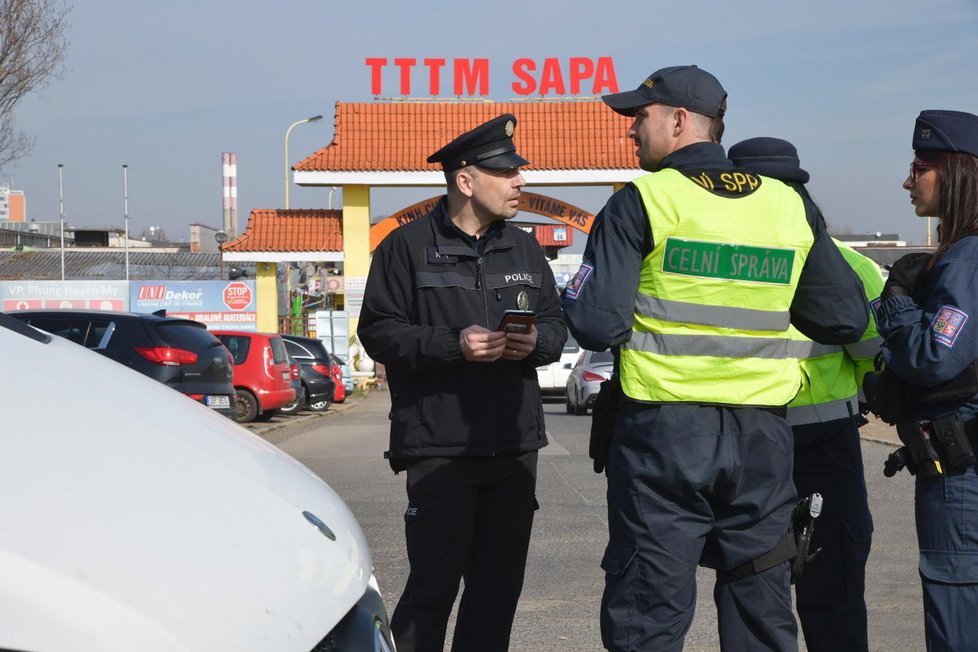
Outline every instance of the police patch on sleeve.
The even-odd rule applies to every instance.
[[[584,286],[589,279],[593,271],[594,267],[587,263],[583,263],[573,278],[568,281],[565,291],[565,296],[570,299],[576,300]]]
[[[879,321],[878,313],[882,300],[878,297],[870,302],[871,314],[877,326]]]
[[[953,348],[956,341],[969,317],[967,313],[953,306],[942,306],[938,311],[932,321],[931,326],[933,339],[948,348]]]

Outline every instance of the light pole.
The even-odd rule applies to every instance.
[[[288,144],[289,135],[294,127],[300,124],[321,121],[323,117],[321,114],[300,120],[292,124],[287,130],[285,136],[285,209],[289,209],[289,167]]]
[[[128,186],[127,177],[128,165],[123,163],[124,191],[124,203],[125,257],[125,280],[129,282],[129,228],[128,205]]]
[[[63,164],[58,164],[59,180],[59,196],[60,218],[60,251],[61,273],[61,280],[65,281],[65,235],[64,212],[63,189]]]

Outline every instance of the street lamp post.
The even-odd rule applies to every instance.
[[[316,115],[296,122],[291,125],[286,132],[285,137],[285,209],[289,209],[289,167],[288,144],[289,135],[294,127],[300,124],[312,122],[317,122],[323,119],[323,115]]]
[[[61,273],[61,280],[65,281],[65,233],[64,212],[63,189],[63,164],[58,164],[59,180],[59,196],[60,218],[60,251]]]
[[[125,257],[125,280],[129,282],[129,227],[128,204],[128,183],[127,179],[128,165],[123,163],[124,191],[124,203]]]

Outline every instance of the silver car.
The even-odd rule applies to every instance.
[[[566,388],[566,409],[569,414],[584,415],[592,407],[598,393],[601,383],[611,377],[613,369],[613,356],[610,351],[596,352],[584,350],[573,367],[567,381]]]

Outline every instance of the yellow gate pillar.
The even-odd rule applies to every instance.
[[[256,267],[256,280],[257,310],[256,321],[257,329],[261,332],[278,333],[278,311],[277,264],[272,262],[257,262]]]
[[[346,286],[344,298],[344,306],[347,311],[358,313],[370,264],[370,218],[369,185],[348,185],[343,187],[343,232],[344,278]],[[359,321],[358,317],[351,315],[350,322],[351,340],[355,333]]]

